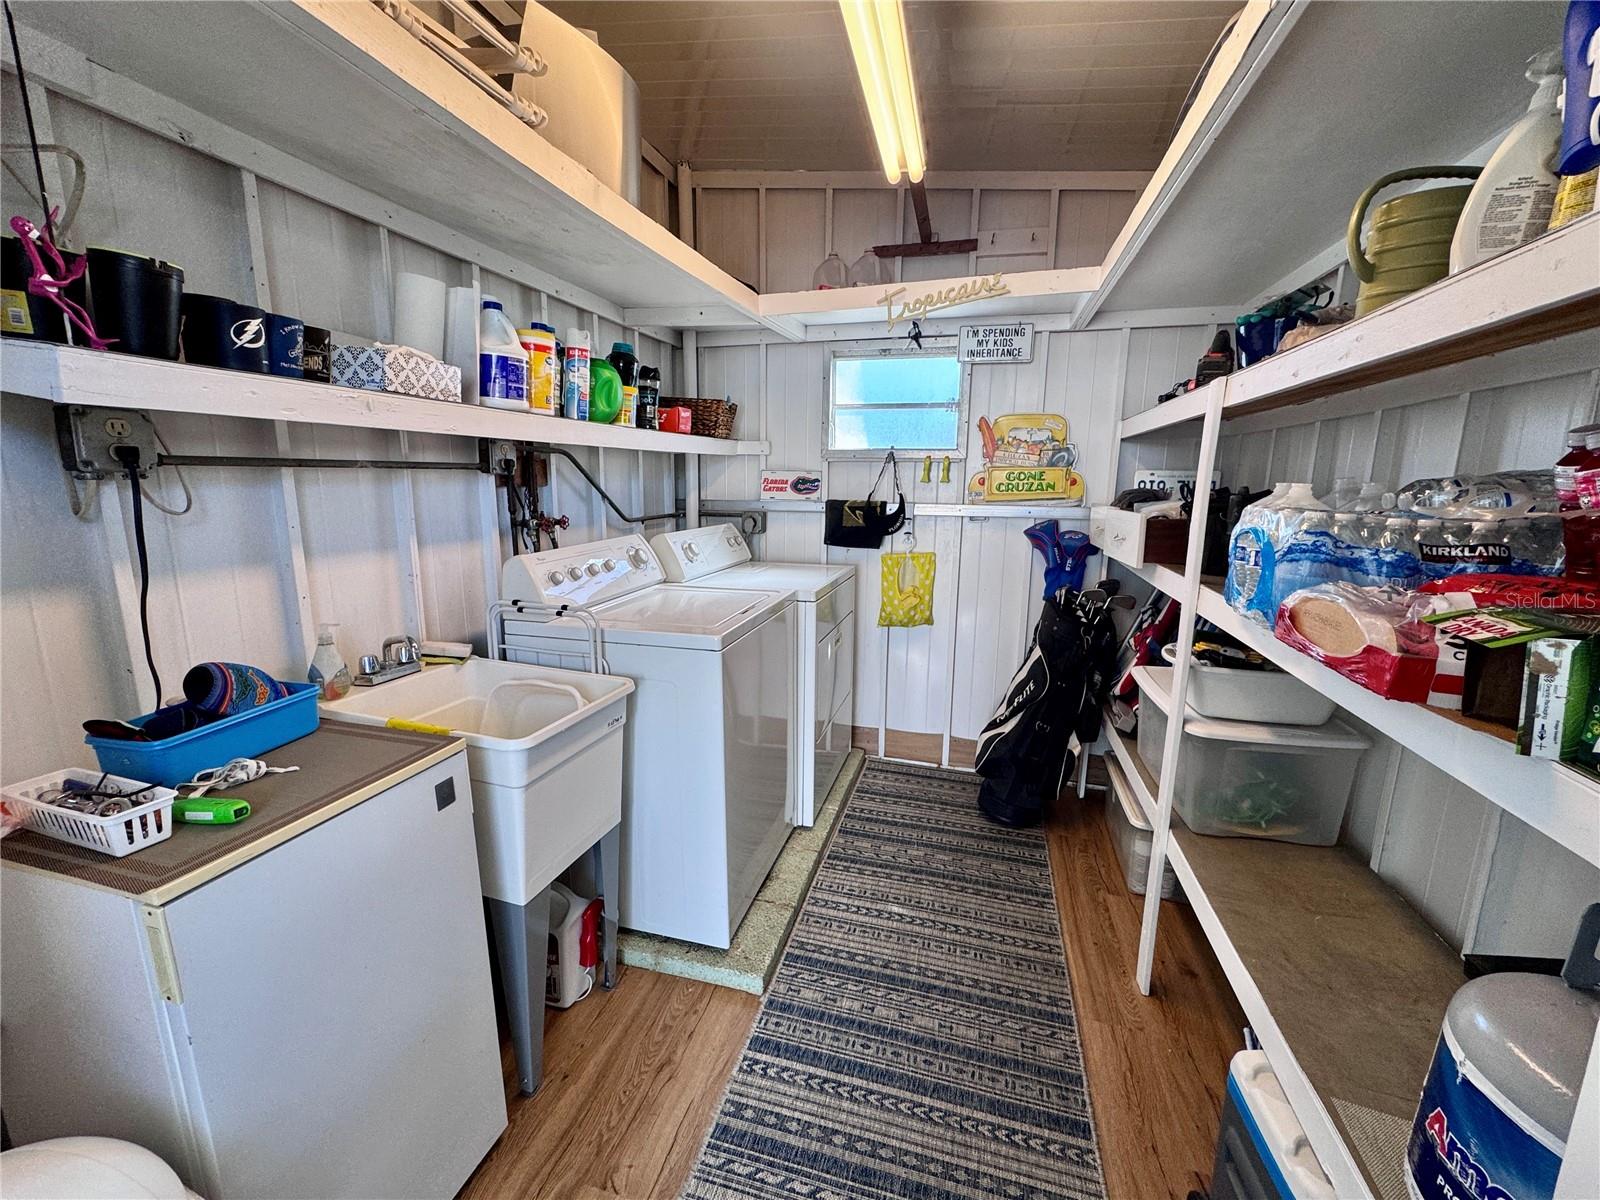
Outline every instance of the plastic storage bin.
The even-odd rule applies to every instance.
[[[1189,707],[1202,716],[1226,720],[1321,727],[1333,717],[1336,706],[1333,701],[1289,674],[1276,670],[1251,670],[1226,667],[1195,661],[1192,665],[1187,699]],[[1177,646],[1170,644],[1163,648],[1163,656],[1169,665],[1176,660]]]
[[[92,748],[103,771],[171,787],[186,783],[202,770],[217,767],[236,757],[256,758],[315,731],[319,720],[317,705],[318,688],[310,683],[285,683],[289,696],[159,742],[133,742],[87,736],[84,741]],[[153,713],[134,718],[131,724],[142,725]]]
[[[1369,740],[1340,721],[1309,727],[1218,720],[1201,717],[1191,711],[1182,727],[1185,740],[1173,801],[1175,810],[1193,832],[1204,835],[1257,837],[1315,845],[1336,843],[1361,756]],[[1134,674],[1141,691],[1137,748],[1154,775],[1161,769],[1167,726],[1172,668],[1139,667]]]
[[[1104,761],[1110,780],[1106,800],[1106,821],[1130,892],[1140,895],[1145,894],[1152,843],[1152,829],[1138,809],[1137,802],[1118,762],[1109,755]],[[1175,874],[1169,862],[1164,868],[1161,887],[1161,899],[1172,899],[1177,886]]]
[[[172,833],[171,809],[177,793],[170,789],[89,769],[67,769],[4,787],[0,794],[20,817],[26,829],[118,858],[167,839]],[[75,812],[42,800],[38,797],[61,787],[69,781],[113,787],[125,794],[144,793],[145,799],[122,812],[101,817]]]

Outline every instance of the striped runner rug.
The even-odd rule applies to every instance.
[[[1044,838],[1038,830],[1008,830],[989,823],[977,812],[975,775],[870,759],[817,876],[683,1196],[687,1200],[1101,1200],[1105,1195]]]

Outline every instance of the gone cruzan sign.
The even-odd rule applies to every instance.
[[[1030,363],[1033,356],[1033,325],[1029,323],[961,326],[959,330],[958,358],[962,363]]]
[[[929,292],[905,301],[898,299],[908,291],[905,287],[898,287],[884,294],[878,302],[885,307],[889,332],[901,321],[920,319],[936,311],[970,302],[1009,294],[1009,288],[1000,272],[989,276],[978,277],[959,284]]]

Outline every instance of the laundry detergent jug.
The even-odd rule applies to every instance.
[[[1451,245],[1460,216],[1472,189],[1466,186],[1426,189],[1386,200],[1373,210],[1371,230],[1364,250],[1361,235],[1368,207],[1380,191],[1396,183],[1436,178],[1477,179],[1481,168],[1468,166],[1428,166],[1392,172],[1377,179],[1361,196],[1353,209],[1347,232],[1347,256],[1360,282],[1355,314],[1358,318],[1444,277],[1448,273]]]
[[[1450,1002],[1415,1117],[1407,1155],[1407,1191],[1416,1200],[1535,1200],[1552,1196],[1575,1113],[1577,1097],[1600,1016],[1600,964],[1594,955],[1600,938],[1600,904],[1588,906],[1561,977],[1515,972],[1488,974],[1463,985]]]

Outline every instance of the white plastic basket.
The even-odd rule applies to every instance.
[[[118,858],[169,838],[172,831],[172,807],[177,794],[174,790],[88,769],[66,769],[3,787],[0,792],[8,806],[14,809],[27,829],[44,835]],[[114,789],[125,794],[147,792],[150,798],[123,812],[102,817],[76,812],[38,798],[65,785],[69,780]]]

